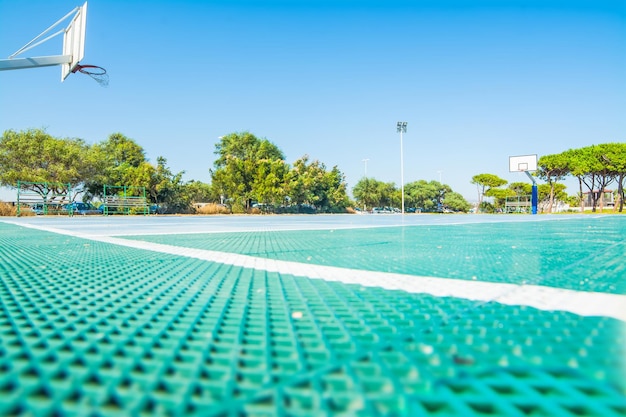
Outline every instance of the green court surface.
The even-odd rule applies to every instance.
[[[0,415],[75,416],[183,415],[222,416],[621,416],[626,414],[626,336],[624,320],[454,297],[444,297],[327,280],[171,254],[0,222]],[[358,271],[376,271],[498,283],[529,284],[616,296],[626,293],[624,263],[626,221],[616,216],[601,219],[527,223],[389,227],[383,228],[153,235],[137,236],[125,239],[302,263],[347,268]]]
[[[528,223],[494,223],[463,225],[430,225],[403,227],[256,232],[139,236],[130,238],[146,241],[200,249],[230,252],[281,260],[387,272],[497,282],[537,284],[577,290],[626,294],[626,245],[623,240],[626,233],[626,221],[618,217],[597,219],[592,223],[575,220]]]

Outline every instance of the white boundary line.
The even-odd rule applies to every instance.
[[[116,245],[140,249],[254,269],[365,286],[404,291],[410,293],[423,293],[441,297],[447,296],[486,302],[496,302],[507,305],[527,306],[546,311],[565,311],[584,316],[610,317],[626,322],[626,296],[618,294],[587,292],[532,285],[524,285],[421,276],[361,270],[277,260],[230,253],[182,247],[99,235],[97,236],[55,228],[14,222],[4,221],[20,226]]]

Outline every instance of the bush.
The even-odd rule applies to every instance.
[[[0,201],[0,216],[17,216],[17,206],[13,204]],[[22,206],[20,210],[20,216],[33,216],[36,214],[28,207]]]
[[[17,212],[17,208],[14,205],[10,204],[0,201],[0,216],[16,216]]]
[[[226,206],[214,203],[210,203],[197,208],[196,211],[197,214],[209,215],[218,214],[230,214],[230,210]]]

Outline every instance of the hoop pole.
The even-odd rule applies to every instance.
[[[524,171],[528,177],[529,177],[532,182],[532,191],[531,200],[532,210],[532,214],[535,215],[537,214],[538,204],[538,189],[537,184],[534,178],[530,172],[528,171]]]

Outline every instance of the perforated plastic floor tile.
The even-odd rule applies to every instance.
[[[585,220],[578,219],[531,223],[504,223],[449,225],[432,225],[354,229],[250,232],[204,234],[135,236],[126,238],[186,247],[237,253],[280,260],[367,270],[484,281],[534,284],[585,291],[626,294],[626,263],[620,260],[626,257],[626,243],[622,237],[626,232],[626,221],[618,216]],[[595,269],[589,265],[603,265]]]
[[[582,317],[570,313],[543,311],[535,309],[363,287],[256,270],[111,245],[0,224],[0,415],[86,415],[319,416],[584,415],[623,416],[626,397],[624,324],[614,319]]]

